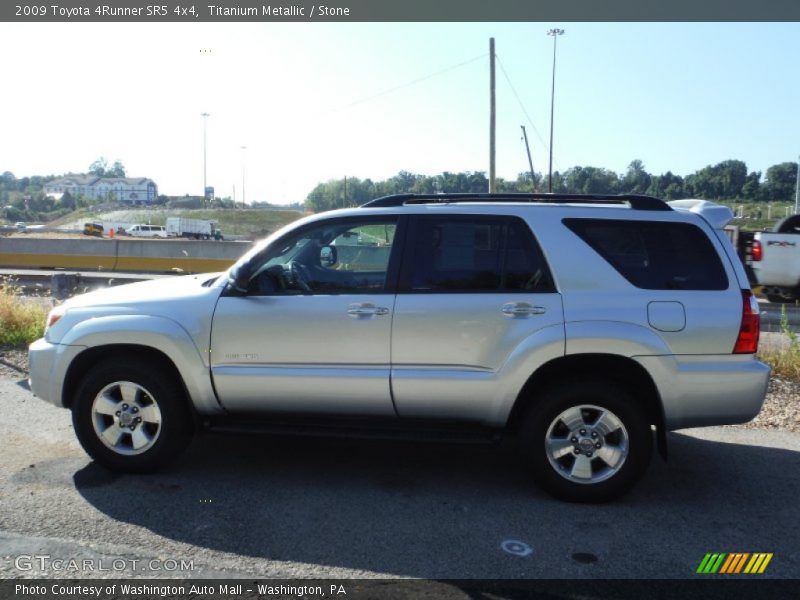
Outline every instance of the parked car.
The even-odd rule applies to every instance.
[[[164,226],[150,225],[145,225],[137,224],[125,231],[125,234],[135,237],[153,237],[166,238],[167,236],[166,230]]]
[[[14,226],[18,231],[23,232],[27,230],[27,224],[24,222],[15,222]]]
[[[781,303],[794,302],[800,299],[800,215],[793,215],[779,221],[772,232],[755,232],[752,245],[750,261],[757,285],[762,286],[763,291],[770,302]]]
[[[35,396],[71,410],[76,433],[87,454],[111,469],[137,472],[158,469],[179,455],[199,427],[316,433],[346,430],[348,435],[412,435],[416,439],[516,439],[537,482],[552,495],[571,501],[605,501],[624,493],[644,474],[655,445],[665,456],[668,430],[747,422],[760,412],[770,369],[755,358],[759,336],[759,310],[738,257],[722,229],[732,216],[730,209],[709,203],[669,204],[648,196],[605,196],[448,194],[431,196],[400,195],[377,199],[361,207],[327,212],[294,222],[253,247],[227,273],[173,278],[115,287],[70,299],[49,313],[45,337],[30,345],[30,379]]]

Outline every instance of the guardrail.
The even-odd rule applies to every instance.
[[[0,266],[18,268],[57,268],[114,271],[199,273],[225,270],[250,248],[251,242],[205,241],[173,241],[106,239],[70,239],[16,238],[0,238]]]

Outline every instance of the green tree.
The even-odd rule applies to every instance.
[[[619,191],[623,193],[639,194],[643,194],[647,191],[651,184],[651,175],[647,173],[641,160],[636,159],[631,162],[628,167],[626,173],[619,182]]]
[[[758,172],[752,172],[748,174],[745,182],[742,188],[742,197],[749,200],[764,200],[761,182],[761,171]]]
[[[100,157],[91,164],[88,169],[88,173],[95,175],[99,177],[104,177],[108,168],[108,162],[106,158]]]
[[[125,169],[122,163],[117,159],[113,164],[111,168],[106,171],[105,176],[110,177],[125,178],[126,174]]]
[[[77,206],[77,203],[74,197],[67,190],[61,197],[58,202],[58,207],[64,209],[75,210]]]
[[[590,194],[615,194],[619,192],[620,186],[619,177],[615,172],[605,169],[588,166],[586,167],[574,167],[566,171],[564,175],[564,183],[567,193]],[[555,175],[554,179],[553,192],[560,191],[556,189],[555,180]]]
[[[682,177],[674,174],[670,171],[658,176],[651,176],[651,184],[647,190],[647,194],[657,197],[669,200],[679,199],[686,197],[684,190],[684,181]]]
[[[794,198],[797,174],[797,163],[793,162],[786,162],[770,166],[766,172],[765,190],[767,199],[771,201],[787,201]]]

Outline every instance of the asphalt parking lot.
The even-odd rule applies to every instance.
[[[204,435],[175,467],[155,475],[135,476],[112,474],[88,460],[73,437],[69,413],[32,397],[21,377],[4,377],[0,379],[0,577],[113,577],[117,576],[270,577],[569,578],[696,578],[695,571],[707,552],[769,552],[775,555],[763,577],[792,578],[800,577],[800,526],[798,520],[800,434],[777,431],[714,428],[670,434],[670,461],[655,459],[643,482],[620,502],[600,506],[564,504],[542,494],[529,480],[525,467],[510,449],[502,447]],[[91,569],[70,570],[69,561],[55,569],[51,561],[29,558],[46,555],[53,559],[95,559]]]

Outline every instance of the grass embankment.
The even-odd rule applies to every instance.
[[[783,350],[771,348],[766,349],[759,352],[759,358],[766,363],[772,368],[772,375],[784,379],[788,379],[796,381],[800,381],[800,349],[796,346],[793,348]]]
[[[7,346],[22,346],[28,344],[43,336],[45,323],[49,309],[40,303],[27,300],[22,296],[12,281],[5,280],[0,283],[0,345]]]
[[[781,311],[781,319],[780,328],[784,338],[778,343],[770,344],[760,343],[759,358],[771,367],[773,375],[782,378],[800,381],[800,336],[790,328],[784,305]]]
[[[216,221],[220,230],[226,235],[245,236],[252,239],[260,238],[303,216],[300,212],[289,210],[255,209],[207,209],[121,208],[103,212],[97,212],[86,209],[80,209],[48,224],[51,227],[74,227],[81,228],[84,222],[93,221],[103,221],[165,225],[167,217],[181,217]]]

